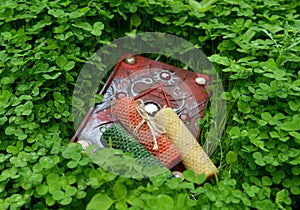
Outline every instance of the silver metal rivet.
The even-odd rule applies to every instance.
[[[92,145],[90,141],[84,140],[78,140],[77,143],[81,144],[83,150],[85,150],[88,146]]]
[[[132,65],[136,63],[136,60],[134,56],[129,56],[124,59],[124,60],[126,64]]]
[[[195,82],[199,85],[205,85],[206,83],[206,79],[202,77],[197,77],[195,80]]]
[[[182,173],[178,171],[173,171],[172,174],[177,178],[181,178],[181,181],[184,181],[184,177]]]
[[[159,105],[153,102],[147,102],[149,103],[145,103],[145,109],[147,113],[151,116],[153,116],[159,111],[160,107],[158,106]]]

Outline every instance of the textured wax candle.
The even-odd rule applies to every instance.
[[[128,152],[132,153],[134,158],[136,158],[137,162],[149,167],[150,166],[158,165],[159,166],[164,167],[162,163],[156,158],[145,148],[130,134],[128,133],[126,129],[119,124],[114,124],[108,128],[104,131],[101,137],[101,141],[106,144],[109,144],[110,138],[111,140],[112,146],[113,148],[122,150],[123,153]]]
[[[115,101],[115,104],[112,109],[113,114],[126,129],[130,133],[134,135],[139,142],[165,166],[170,169],[171,168],[181,161],[181,154],[177,147],[175,147],[171,140],[164,134],[160,132],[159,126],[154,124],[154,120],[144,112],[143,108],[143,104],[141,101],[139,104],[132,98],[128,97],[124,97]]]
[[[207,178],[214,175],[214,173],[219,173],[216,167],[194,137],[175,112],[170,108],[163,108],[154,116],[154,120],[161,125],[165,127],[167,135],[169,138],[175,145],[179,149],[182,154],[182,162],[186,169],[190,169],[194,171],[196,175],[204,173]]]

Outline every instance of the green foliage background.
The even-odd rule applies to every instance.
[[[300,3],[296,0],[205,0],[198,2],[194,0],[99,0],[83,1],[55,0],[28,1],[0,0],[0,7],[0,149],[0,209],[188,209],[292,209],[300,205],[300,146],[300,73],[299,69],[300,53]],[[221,140],[220,149],[213,155],[213,159],[220,169],[220,175],[217,180],[202,184],[203,180],[199,176],[196,180],[189,170],[185,174],[186,182],[181,183],[177,180],[168,180],[163,176],[154,177],[147,181],[122,178],[95,167],[87,156],[80,153],[81,149],[77,144],[67,145],[74,132],[71,114],[71,99],[76,77],[84,63],[95,51],[108,42],[124,36],[147,31],[165,32],[176,35],[188,40],[203,50],[214,64],[223,81],[228,108],[226,130]],[[207,116],[201,123],[204,131],[209,129],[203,124],[211,122]]]

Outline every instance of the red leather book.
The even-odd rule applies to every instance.
[[[101,103],[91,107],[70,141],[75,142],[81,139],[87,140],[102,147],[100,140],[102,133],[100,127],[104,129],[114,123],[116,119],[111,113],[111,109],[116,99],[120,99],[127,96],[136,99],[141,99],[145,102],[145,107],[149,114],[153,115],[165,105],[172,108],[178,115],[193,135],[197,139],[200,129],[197,121],[204,115],[209,95],[209,91],[205,88],[212,83],[208,76],[183,69],[137,55],[124,55],[115,66],[109,77],[99,94],[105,95]]]

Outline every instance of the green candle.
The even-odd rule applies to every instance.
[[[114,124],[105,130],[105,131],[102,135],[101,140],[103,143],[108,145],[111,144],[112,148],[116,149],[120,149],[121,151],[125,153],[127,152],[132,153],[134,158],[136,159],[137,163],[142,164],[145,166],[152,166],[157,165],[161,167],[165,166],[156,158],[145,148],[123,127],[119,124]]]

